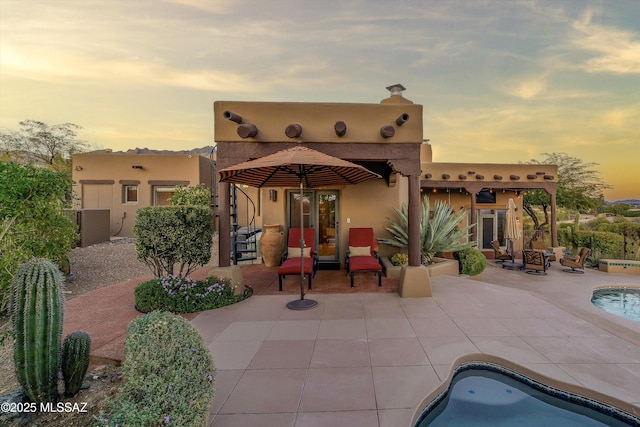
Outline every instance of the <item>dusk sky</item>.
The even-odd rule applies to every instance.
[[[122,150],[139,147],[179,150],[214,144],[213,104],[214,100],[377,103],[388,96],[385,86],[402,82],[407,98],[424,106],[424,137],[431,140],[435,161],[509,163],[546,158],[542,153],[563,153],[597,164],[603,180],[614,187],[604,193],[608,201],[640,196],[640,0],[517,1],[388,1],[109,0],[74,0],[68,1],[0,0],[0,127],[16,131],[21,120],[32,119],[52,124],[71,122],[85,127],[80,136],[95,147]]]

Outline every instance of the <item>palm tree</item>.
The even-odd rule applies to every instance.
[[[435,201],[432,217],[430,219],[430,203],[428,197],[423,197],[420,230],[420,245],[423,265],[429,264],[436,254],[446,252],[455,252],[476,246],[476,242],[469,241],[469,232],[474,224],[460,228],[459,225],[466,216],[466,212],[460,211],[456,213],[451,206],[442,201]],[[408,248],[408,209],[405,203],[401,209],[393,208],[399,220],[397,221],[387,218],[390,226],[384,228],[392,234],[393,239],[380,239],[379,242],[395,247]]]

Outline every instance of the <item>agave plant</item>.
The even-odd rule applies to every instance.
[[[432,216],[430,218],[430,203],[428,197],[423,197],[420,227],[420,245],[423,264],[429,264],[436,254],[444,252],[454,252],[475,246],[476,243],[468,239],[470,229],[474,226],[473,224],[463,227],[458,227],[467,214],[463,211],[456,212],[449,205],[442,201],[435,202]],[[379,242],[395,247],[408,248],[408,208],[404,203],[401,209],[394,208],[398,221],[388,218],[389,226],[384,228],[392,234],[393,239],[380,239]]]

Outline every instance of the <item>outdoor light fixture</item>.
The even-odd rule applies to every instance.
[[[132,168],[134,169],[138,169],[142,170],[143,168],[143,166],[141,165],[133,165]]]
[[[277,201],[277,190],[273,189],[269,190],[269,199],[270,201],[275,202]]]
[[[83,169],[83,167],[79,165],[77,166],[75,166],[75,170],[78,171],[84,170]]]

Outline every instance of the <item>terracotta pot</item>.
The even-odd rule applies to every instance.
[[[262,234],[260,240],[261,251],[263,262],[268,267],[278,266],[284,249],[284,233],[279,224],[274,224],[270,225],[263,225],[262,230]]]

